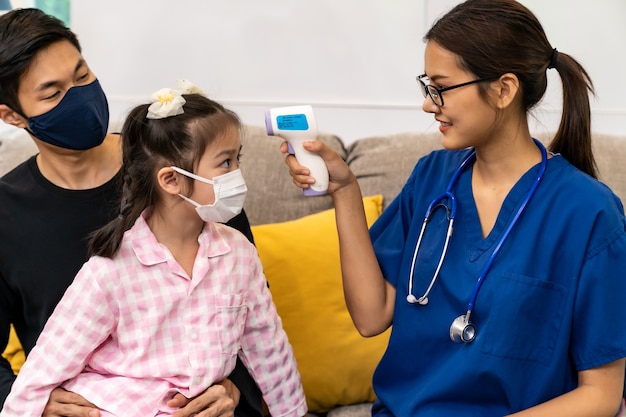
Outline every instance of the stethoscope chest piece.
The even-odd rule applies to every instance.
[[[474,325],[469,322],[467,315],[461,315],[456,318],[451,325],[450,330],[450,339],[456,343],[469,343],[473,341],[476,335],[476,329]]]

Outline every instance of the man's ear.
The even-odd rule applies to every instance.
[[[7,124],[12,125],[19,128],[25,128],[29,126],[22,116],[4,104],[0,104],[0,119]]]
[[[498,108],[503,109],[507,108],[514,102],[515,102],[520,92],[520,83],[518,77],[512,73],[506,73],[493,83],[496,89],[496,104]]]
[[[178,180],[178,174],[172,168],[168,167],[162,167],[157,173],[157,180],[160,187],[167,193],[173,195],[177,195],[181,193],[181,185]]]

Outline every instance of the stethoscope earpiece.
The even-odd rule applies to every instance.
[[[428,298],[423,296],[419,298],[415,297],[413,294],[409,294],[406,298],[409,303],[413,304],[417,303],[421,305],[425,305],[428,304]]]

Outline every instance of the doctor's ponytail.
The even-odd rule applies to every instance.
[[[597,167],[593,156],[591,138],[591,114],[589,98],[589,93],[594,91],[592,82],[587,72],[577,61],[567,54],[556,52],[556,57],[553,68],[559,73],[562,83],[562,93],[563,109],[559,127],[549,147],[550,151],[563,155],[570,163],[591,176],[597,179]]]

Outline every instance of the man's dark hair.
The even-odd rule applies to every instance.
[[[16,9],[0,16],[0,104],[4,104],[16,111],[22,112],[18,97],[19,84],[23,75],[27,72],[33,59],[39,51],[56,42],[66,40],[76,47],[80,53],[80,45],[76,36],[62,21],[35,8],[25,8],[23,9]]]

